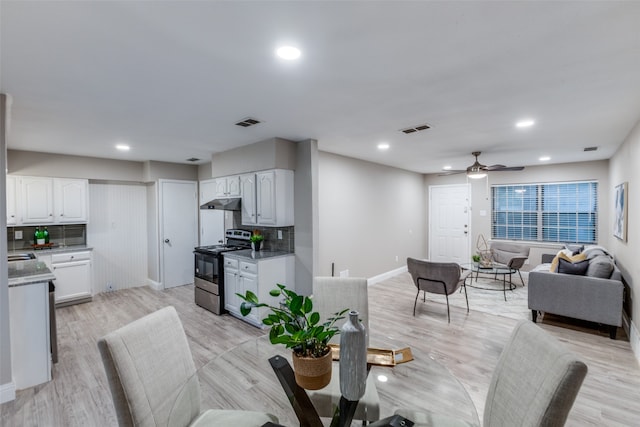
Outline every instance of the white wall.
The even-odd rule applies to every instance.
[[[87,227],[87,242],[93,249],[94,293],[107,291],[107,284],[111,283],[116,290],[146,285],[147,273],[147,212],[146,208],[147,198],[145,185],[104,183],[91,182],[89,187],[90,201],[90,221]]]
[[[159,287],[160,276],[159,267],[159,239],[158,235],[159,231],[158,226],[158,202],[157,183],[152,183],[147,186],[146,197],[147,195],[147,232],[148,276],[149,280],[158,283],[157,286],[154,282],[154,287]]]
[[[331,275],[331,264],[335,262],[335,275],[344,270],[349,270],[350,276],[371,278],[406,266],[406,257],[424,257],[426,232],[425,195],[422,175],[415,173],[324,152],[319,152],[319,203],[319,264],[316,269],[318,275]]]
[[[610,194],[606,202],[612,211],[614,204],[614,193],[613,188],[620,183],[628,182],[628,217],[627,242],[622,241],[611,236],[609,247],[614,254],[618,265],[621,269],[630,288],[632,304],[631,334],[630,341],[636,357],[640,361],[640,263],[637,258],[640,252],[640,199],[640,120],[630,133],[618,150],[610,160]],[[607,225],[607,234],[612,235],[614,218],[612,214]]]
[[[598,194],[600,209],[598,213],[598,244],[607,247],[610,239],[610,214],[607,201],[610,193],[608,160],[542,166],[528,166],[523,171],[509,172],[498,172],[490,173],[487,179],[473,180],[468,180],[471,184],[472,190],[471,201],[472,205],[471,244],[471,253],[475,252],[478,235],[482,233],[488,241],[491,236],[491,185],[500,184],[514,184],[577,181],[596,180],[598,184]],[[468,182],[465,174],[442,176],[431,174],[425,176],[425,189],[428,195],[428,186],[433,185],[458,184]],[[561,245],[539,243],[532,246],[529,261],[531,265],[540,264],[542,253],[554,253]],[[485,211],[487,216],[481,216],[480,211]],[[428,196],[426,201],[428,213]]]
[[[297,144],[297,160],[294,185],[295,221],[295,255],[296,259],[295,272],[295,286],[297,292],[306,295],[312,294],[313,279],[317,267],[318,241],[318,149],[316,140],[307,140]]]
[[[267,140],[236,148],[212,155],[211,169],[212,173],[211,177],[219,177],[255,171],[273,169],[284,169],[295,170],[296,162],[296,143],[280,138],[272,138]]]

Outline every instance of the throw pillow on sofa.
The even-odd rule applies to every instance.
[[[559,258],[558,269],[557,273],[561,273],[575,275],[585,275],[588,269],[590,264],[588,260],[584,260],[576,262],[572,262],[564,259],[565,258]]]
[[[606,255],[599,255],[589,260],[589,265],[586,274],[587,276],[600,278],[609,279],[614,269],[614,263],[610,256]]]
[[[553,260],[550,267],[550,272],[557,272],[559,261],[561,258],[567,261],[574,263],[582,261],[586,259],[586,254],[582,253],[576,255],[572,255],[570,251],[566,249],[559,251],[555,258]]]

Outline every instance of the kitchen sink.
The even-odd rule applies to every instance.
[[[23,261],[32,260],[36,258],[34,254],[32,253],[21,253],[17,254],[14,254],[8,255],[8,262],[17,261]]]

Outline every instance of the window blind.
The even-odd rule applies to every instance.
[[[492,238],[497,239],[520,240],[552,242],[597,243],[597,181],[585,182],[547,183],[519,185],[492,185]]]

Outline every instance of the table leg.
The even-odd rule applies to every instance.
[[[269,361],[297,416],[301,427],[324,427],[317,412],[305,390],[296,383],[294,373],[291,367],[286,359],[280,356],[273,356]]]

